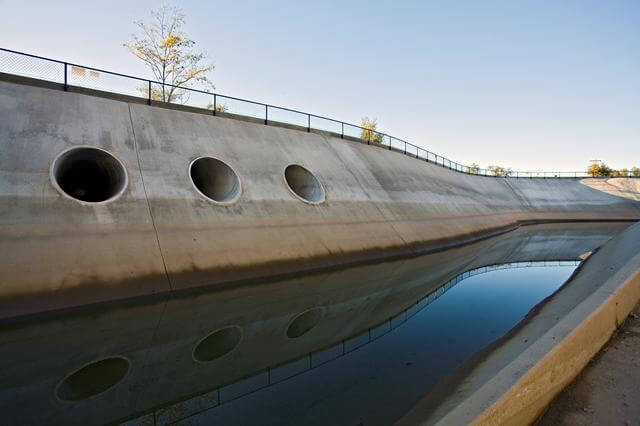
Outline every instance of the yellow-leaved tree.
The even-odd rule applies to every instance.
[[[383,139],[383,134],[376,131],[377,125],[377,121],[375,118],[370,120],[367,116],[361,119],[361,126],[360,138],[363,140],[376,143],[382,143]]]
[[[489,168],[488,169],[493,176],[502,177],[507,177],[511,176],[513,172],[511,168],[503,167],[496,165],[491,165],[487,167]]]
[[[468,172],[472,174],[478,174],[480,171],[480,166],[477,164],[476,163],[472,163],[469,167],[468,165]]]
[[[205,61],[207,53],[193,49],[197,43],[190,38],[183,29],[185,22],[185,17],[181,10],[174,6],[161,5],[159,9],[151,11],[151,20],[149,24],[139,21],[134,22],[140,33],[132,35],[130,40],[123,43],[125,47],[146,65],[153,73],[156,79],[161,84],[152,84],[150,98],[159,101],[179,103],[185,103],[188,98],[187,91],[174,86],[191,88],[197,85],[203,89],[213,90],[214,86],[207,75],[214,69],[214,65]],[[149,97],[149,87],[140,87],[140,91]]]
[[[587,169],[587,174],[593,177],[607,177],[612,175],[613,171],[606,163],[598,161],[594,161]]]

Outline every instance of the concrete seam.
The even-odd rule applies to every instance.
[[[131,104],[127,104],[130,119],[134,142],[136,156],[143,189],[148,209],[158,248],[160,256],[164,269],[166,278],[169,285],[170,291],[173,291],[173,287],[164,256],[161,246],[157,229],[150,204],[149,197],[147,191],[141,164],[137,139],[135,132],[135,128],[132,117],[131,108]]]
[[[319,135],[322,139],[327,147],[338,157],[340,161],[344,166],[345,170],[351,175],[358,184],[362,190],[364,194],[371,198],[371,194],[369,192],[358,177],[354,174],[350,167],[345,163],[339,153],[325,135]],[[415,252],[414,247],[407,242],[398,230],[394,225],[393,217],[389,217],[385,214],[377,203],[373,203],[375,208],[379,213],[384,220],[380,222],[389,224],[391,228],[396,235],[403,243],[405,247],[408,247],[411,252]]]
[[[509,187],[517,199],[521,201],[523,205],[525,212],[526,210],[530,211],[534,210],[533,207],[529,201],[524,194],[519,193],[513,186],[509,180],[510,179],[504,179],[505,184],[506,182],[507,187]]]

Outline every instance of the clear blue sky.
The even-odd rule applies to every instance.
[[[591,159],[603,159],[613,167],[640,166],[640,0],[598,1],[583,0],[551,1],[380,1],[265,2],[264,1],[175,2],[187,16],[187,30],[217,65],[212,78],[221,93],[287,106],[356,123],[364,116],[377,117],[380,129],[465,164],[475,162],[483,166],[496,163],[522,170],[583,170]],[[107,69],[148,76],[146,69],[120,45],[135,30],[132,21],[146,18],[159,1],[0,1],[3,16],[0,32],[0,46]]]

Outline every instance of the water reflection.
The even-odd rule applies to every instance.
[[[509,234],[428,255],[271,282],[225,289],[176,294],[166,297],[7,320],[0,323],[0,406],[10,424],[40,423],[95,424],[135,418],[134,422],[162,423],[182,419],[196,423],[246,424],[345,423],[388,423],[406,412],[444,374],[466,357],[507,331],[538,301],[564,281],[583,253],[592,251],[628,225],[626,224],[555,224],[524,227]],[[99,371],[116,371],[118,382],[104,376],[87,390],[76,387],[94,362],[116,358],[127,360],[127,372],[114,362]],[[74,371],[82,373],[73,384],[73,395],[91,395],[85,399],[69,401],[55,395]],[[569,263],[540,266],[550,259],[565,259]],[[488,331],[472,331],[475,324],[485,324]],[[539,275],[554,270],[553,277]]]
[[[242,381],[216,389],[215,396],[208,407],[198,403],[199,410],[188,421],[194,424],[241,424],[245,425],[284,424],[367,424],[391,424],[404,414],[444,376],[467,358],[507,332],[537,303],[552,293],[568,279],[580,261],[561,261],[517,262],[477,268],[460,274],[403,311],[382,323],[326,349],[311,353],[299,359],[274,368],[270,368]],[[157,420],[162,423],[182,418],[197,401],[186,401],[157,412]],[[298,377],[305,372],[310,377]]]

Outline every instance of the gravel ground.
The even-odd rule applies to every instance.
[[[625,322],[608,343],[573,382],[553,401],[548,410],[536,424],[541,426],[554,425],[627,425],[640,426],[640,305],[637,305]]]

